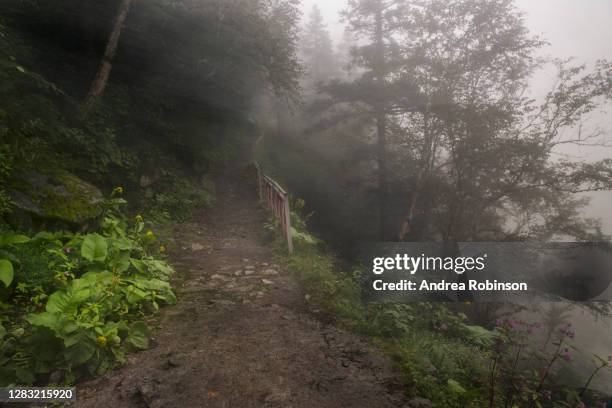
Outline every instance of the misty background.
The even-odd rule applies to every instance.
[[[544,55],[565,58],[576,58],[576,61],[592,65],[598,59],[611,58],[612,52],[612,0],[588,0],[584,1],[564,0],[517,0],[515,4],[525,13],[526,24],[531,33],[541,35],[550,44],[542,50]],[[302,25],[307,23],[312,7],[316,5],[321,11],[326,21],[336,48],[342,40],[345,25],[340,14],[346,7],[346,0],[303,0],[302,5]],[[601,219],[603,232],[612,235],[612,191],[586,193],[591,199],[587,215]],[[612,148],[594,148],[573,146],[562,150],[563,153],[589,160],[599,160],[612,157]],[[554,81],[554,73],[542,70],[535,74],[532,83],[532,91],[535,97],[542,97]],[[601,127],[611,134],[608,139],[612,140],[612,115],[605,113],[591,114],[589,122],[584,124],[593,127]]]
[[[524,14],[525,24],[531,35],[538,35],[549,44],[537,51],[540,56],[548,58],[572,59],[573,63],[587,65],[587,71],[593,68],[598,60],[612,58],[612,0],[592,0],[581,2],[569,0],[541,0],[537,1],[519,0],[514,3]],[[588,351],[575,358],[579,361],[572,367],[568,362],[563,368],[566,383],[578,383],[597,366],[590,353],[606,356],[612,352],[612,340],[609,334],[612,327],[612,320],[581,306],[541,301],[537,306],[517,315],[529,321],[541,321],[563,309],[563,318],[573,323],[578,334],[575,343],[579,349]],[[566,134],[594,131],[599,128],[604,135],[598,142],[609,146],[579,146],[571,144],[558,146],[554,150],[553,158],[592,162],[612,158],[612,116],[604,110],[611,108],[609,104],[601,106],[581,119],[579,127],[562,130]],[[304,180],[313,179],[312,173],[304,173],[286,181],[292,191],[304,192],[307,207],[314,212],[312,221],[324,235],[343,221],[326,218],[325,214],[333,205],[349,207],[352,200],[338,204],[334,193],[311,192]],[[327,1],[305,0],[302,4],[302,27],[309,25],[314,5],[320,9],[333,43],[334,51],[339,55],[346,52],[346,22],[339,16],[347,7],[346,0],[331,0]],[[581,210],[583,216],[600,219],[603,234],[612,234],[612,191],[600,191],[577,194],[592,201]],[[529,95],[540,103],[557,81],[555,68],[550,65],[546,65],[533,73],[529,82]],[[595,386],[605,392],[612,393],[612,373],[606,372],[596,379]],[[365,211],[352,213],[352,220],[343,222],[361,225],[377,215]],[[340,236],[339,241],[350,242],[353,237],[350,232]],[[333,245],[339,236],[332,234],[326,236]],[[336,158],[332,151],[323,160],[332,161]],[[542,339],[538,335],[531,338],[535,344]],[[341,133],[336,134],[332,132],[328,138],[342,137]],[[364,233],[356,228],[358,237],[363,239]],[[308,135],[296,137],[300,139],[310,140]],[[302,159],[307,160],[310,153],[303,153]],[[285,124],[286,130],[292,127]],[[335,180],[331,173],[330,180]],[[353,169],[360,165],[354,164]]]

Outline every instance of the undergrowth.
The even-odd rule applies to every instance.
[[[182,222],[189,218],[197,209],[214,206],[215,196],[214,184],[210,182],[203,183],[203,187],[194,186],[194,184],[182,179],[174,179],[172,183],[172,187],[164,191],[155,194],[147,210],[149,216],[159,224],[166,224],[172,221]]]
[[[605,398],[588,387],[597,373],[612,368],[612,357],[593,356],[596,367],[583,387],[564,387],[558,378],[571,362],[571,354],[579,352],[572,342],[575,333],[571,329],[571,324],[559,321],[553,325],[530,323],[515,319],[500,319],[488,328],[470,323],[466,315],[444,303],[423,302],[406,304],[391,302],[364,302],[361,295],[361,269],[358,265],[350,271],[325,247],[324,243],[308,232],[307,223],[309,217],[299,213],[304,203],[300,200],[293,200],[291,219],[293,228],[294,252],[289,254],[277,221],[272,218],[265,226],[273,235],[276,256],[287,269],[297,274],[307,293],[308,301],[323,309],[345,327],[367,337],[382,350],[391,357],[402,374],[407,396],[426,398],[436,407],[562,407],[583,408],[588,406],[607,407]],[[536,345],[532,340],[539,330],[546,338],[545,343]],[[476,305],[464,304],[465,309]]]
[[[106,204],[96,228],[88,233],[58,232],[42,231],[31,237],[6,230],[0,233],[0,370],[0,386],[55,383],[68,384],[81,377],[99,374],[124,361],[126,352],[148,347],[149,331],[145,319],[162,305],[174,303],[176,299],[169,282],[174,270],[164,259],[165,248],[151,228],[151,224],[138,215],[130,220],[123,211],[126,202],[121,196],[123,188],[116,188]]]

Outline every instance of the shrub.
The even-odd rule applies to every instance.
[[[173,188],[167,191],[155,194],[150,211],[151,216],[160,221],[167,221],[172,220],[183,221],[189,217],[197,208],[213,206],[215,200],[214,187],[211,182],[207,184],[202,188],[197,188],[190,183],[184,180],[176,180],[173,184]]]
[[[172,303],[176,300],[169,283],[174,269],[159,257],[163,249],[153,231],[147,228],[141,216],[129,221],[120,209],[127,203],[120,197],[122,189],[117,187],[107,203],[97,231],[86,234],[63,232],[42,232],[31,238],[13,234],[3,234],[0,241],[6,244],[0,255],[14,267],[14,277],[2,280],[6,286],[0,294],[1,305],[6,311],[0,321],[0,386],[18,383],[22,385],[46,381],[52,372],[61,373],[64,382],[73,382],[78,376],[98,374],[123,361],[126,351],[144,348],[148,346],[148,327],[142,320],[147,314],[158,309],[160,304]]]
[[[553,317],[548,316],[546,321],[548,328],[543,330],[544,345],[535,345],[534,333],[544,328],[542,324],[525,322],[515,319],[499,319],[492,329],[470,324],[466,315],[455,311],[445,304],[424,302],[405,304],[390,302],[364,302],[361,297],[360,272],[348,273],[339,261],[325,249],[322,242],[308,232],[306,217],[299,214],[300,205],[293,204],[292,223],[297,232],[294,253],[288,254],[277,222],[273,219],[266,224],[266,229],[274,233],[278,258],[300,278],[311,302],[338,318],[341,323],[368,336],[392,357],[402,372],[408,395],[428,398],[434,406],[447,407],[561,407],[602,406],[602,398],[589,388],[594,378],[602,371],[612,369],[612,356],[605,358],[595,356],[594,369],[581,388],[563,387],[555,376],[555,370],[562,360],[569,361],[576,348],[570,343],[575,334],[563,317],[563,309],[552,309]]]

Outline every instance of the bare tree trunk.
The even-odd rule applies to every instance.
[[[99,97],[103,96],[112,68],[112,63],[116,54],[119,40],[123,27],[131,6],[132,0],[121,0],[116,19],[108,42],[106,46],[104,55],[100,66],[93,82],[92,83],[83,107],[83,112],[86,114],[91,108]]]
[[[416,209],[416,205],[420,191],[424,174],[424,169],[420,169],[417,178],[412,194],[410,198],[410,202],[408,207],[408,211],[402,220],[399,231],[398,236],[399,241],[403,241],[407,234],[411,232],[413,228],[412,223],[414,217],[414,213]]]
[[[383,241],[387,239],[388,220],[388,177],[386,143],[386,118],[384,112],[378,114],[376,119],[377,125],[377,155],[378,177],[379,220],[380,222],[380,239]]]
[[[385,61],[383,23],[383,4],[379,0],[379,9],[375,16],[375,43],[376,57],[374,69],[375,77],[378,85],[376,90],[378,99],[376,109],[377,145],[378,185],[380,239],[384,241],[389,238],[387,233],[388,229],[388,170],[387,161],[386,122],[386,114],[384,102]]]
[[[416,208],[416,206],[423,184],[426,174],[430,169],[435,155],[433,139],[429,125],[429,116],[428,105],[426,108],[423,117],[423,129],[424,133],[423,146],[421,154],[421,162],[413,190],[409,202],[408,211],[402,220],[399,231],[398,236],[399,241],[403,241],[406,235],[411,231],[412,227],[411,223],[413,219]]]

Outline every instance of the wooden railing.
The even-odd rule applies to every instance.
[[[293,248],[291,224],[289,198],[288,194],[278,183],[268,176],[264,174],[260,165],[256,162],[253,163],[257,171],[257,179],[259,199],[266,207],[270,209],[279,221],[286,240],[289,253],[293,253]]]

